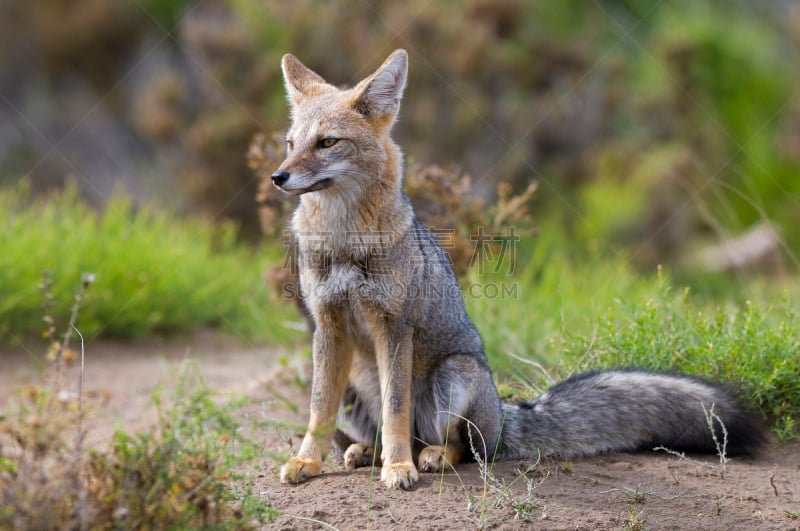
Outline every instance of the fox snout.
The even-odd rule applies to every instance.
[[[271,179],[274,185],[279,188],[285,184],[289,179],[291,175],[290,173],[284,170],[277,170],[271,175]]]
[[[327,189],[333,185],[333,178],[306,171],[298,173],[278,168],[271,176],[272,182],[278,189],[287,194],[295,196]]]

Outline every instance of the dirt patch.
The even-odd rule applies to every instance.
[[[259,480],[260,491],[285,514],[277,522],[278,529],[322,529],[331,526],[338,529],[466,529],[486,527],[497,529],[533,527],[537,529],[580,530],[621,529],[634,518],[646,523],[649,529],[702,529],[707,530],[770,529],[800,529],[800,521],[790,518],[800,510],[800,444],[772,444],[756,459],[731,459],[723,471],[716,456],[694,456],[684,459],[657,453],[611,454],[564,463],[546,460],[531,469],[531,462],[513,461],[496,463],[490,472],[494,479],[486,480],[485,473],[477,464],[460,465],[444,474],[421,474],[418,486],[411,492],[388,491],[379,481],[380,469],[348,472],[330,459],[323,475],[302,485],[288,486],[279,484],[276,464],[272,464]],[[292,437],[291,444],[296,447],[301,440],[299,435]]]
[[[157,417],[151,401],[152,392],[160,385],[169,387],[176,368],[185,360],[193,361],[210,387],[223,394],[257,396],[259,390],[268,386],[280,358],[290,353],[279,348],[244,344],[230,337],[209,331],[202,331],[189,337],[156,338],[132,342],[99,340],[85,346],[84,391],[86,395],[100,397],[88,414],[88,444],[101,445],[106,442],[116,426],[132,431],[152,428]],[[4,405],[9,397],[26,386],[43,383],[44,366],[43,347],[0,348],[0,404]],[[79,361],[64,369],[61,379],[65,392],[74,393],[78,392],[79,372]]]
[[[733,459],[722,471],[716,456],[699,456],[683,459],[656,453],[612,454],[565,463],[545,461],[530,470],[530,463],[518,461],[495,463],[488,482],[478,464],[461,465],[444,474],[422,474],[417,488],[411,492],[389,491],[378,481],[380,469],[345,472],[332,460],[327,461],[323,475],[297,487],[278,483],[278,462],[266,458],[257,474],[257,491],[284,513],[269,529],[466,529],[479,527],[557,529],[622,529],[633,517],[645,522],[650,529],[800,529],[800,521],[791,518],[800,512],[800,443],[783,445],[772,444],[755,459]],[[130,430],[148,428],[155,420],[149,397],[156,385],[170,374],[170,368],[184,359],[194,359],[211,388],[233,395],[247,394],[254,399],[244,414],[258,420],[278,420],[259,429],[256,435],[268,452],[284,456],[297,447],[300,438],[293,426],[302,426],[306,419],[307,393],[297,382],[308,376],[302,363],[279,366],[278,360],[290,353],[272,347],[248,346],[214,333],[200,333],[190,338],[124,343],[101,341],[88,346],[85,379],[86,392],[107,395],[107,403],[96,411],[91,421],[90,442],[103,445],[117,423]],[[41,356],[18,349],[0,351],[0,399],[4,402],[17,388],[40,381]],[[76,367],[65,373],[65,382],[77,382]]]
[[[484,525],[503,529],[519,525],[516,507],[528,510],[529,524],[539,529],[622,529],[629,520],[631,510],[652,529],[797,529],[797,522],[791,520],[785,511],[797,511],[800,477],[797,467],[798,447],[789,450],[773,448],[764,459],[729,463],[723,480],[715,471],[700,464],[651,455],[612,454],[596,458],[575,461],[569,474],[557,463],[544,463],[527,476],[537,483],[529,496],[525,480],[519,480],[505,492],[491,486],[483,503],[483,478],[476,465],[463,465],[444,475],[423,475],[416,490],[410,493],[385,490],[367,470],[350,473],[332,471],[304,485],[287,487],[279,485],[273,476],[264,481],[274,505],[290,515],[316,519],[341,529],[390,528],[425,529],[469,529]],[[494,475],[507,484],[518,478],[528,463],[506,462],[495,466]],[[309,521],[285,516],[279,521],[283,529],[309,529],[322,527]],[[776,494],[770,482],[773,472]],[[552,473],[544,479],[542,473]]]

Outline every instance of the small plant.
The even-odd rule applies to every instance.
[[[714,403],[708,409],[702,404],[701,404],[707,423],[708,428],[715,446],[716,453],[719,458],[719,466],[716,467],[721,479],[725,478],[726,466],[730,459],[727,457],[727,450],[728,434],[727,429],[721,419],[714,411]],[[652,449],[655,451],[662,451],[670,455],[677,457],[683,461],[687,461],[697,466],[714,468],[714,466],[704,462],[688,458],[684,452],[679,452],[662,446],[658,446]],[[717,425],[722,435],[722,441],[720,442],[717,432]],[[678,483],[677,478],[674,482]]]
[[[634,504],[644,504],[648,496],[656,496],[655,492],[649,489],[647,489],[645,484],[639,482],[635,489],[627,487],[618,488],[614,488],[601,492],[603,493],[620,492]]]
[[[773,433],[782,441],[795,441],[800,440],[800,435],[797,428],[795,419],[789,415],[785,415],[778,418],[775,422],[772,429]]]
[[[630,505],[626,507],[626,519],[623,528],[626,531],[645,531],[649,528],[646,523],[642,511],[638,511],[634,505]]]
[[[635,295],[609,303],[607,315],[598,321],[591,336],[571,336],[565,341],[564,358],[581,360],[577,369],[630,366],[659,371],[671,371],[698,376],[735,385],[743,402],[766,418],[773,420],[773,430],[783,441],[797,437],[797,420],[800,416],[800,395],[797,383],[800,378],[800,368],[792,359],[798,350],[800,331],[800,315],[795,304],[784,294],[782,302],[768,305],[746,301],[742,304],[710,305],[690,296],[689,290],[674,294],[668,277],[662,273],[653,281],[657,289],[648,296]],[[720,439],[718,454],[724,453],[724,440]]]
[[[716,509],[716,514],[719,516],[721,513],[724,506],[726,505],[727,497],[723,495],[717,495],[713,497],[715,503]]]
[[[55,320],[52,315],[53,297],[51,292],[52,280],[48,273],[44,273],[42,283],[45,330],[43,335],[51,341],[46,358],[51,362],[50,387],[30,386],[21,391],[7,412],[0,416],[0,435],[6,435],[11,451],[0,458],[0,499],[4,508],[0,514],[0,527],[43,528],[61,527],[65,525],[84,527],[89,516],[85,490],[83,486],[83,397],[81,392],[71,393],[62,389],[61,366],[73,363],[76,357],[69,345],[85,293],[93,279],[93,275],[84,275],[80,288],[75,296],[68,326],[59,339]],[[80,388],[82,391],[82,371]],[[40,488],[47,483],[48,488]]]
[[[467,495],[468,509],[473,512],[478,512],[477,528],[484,529],[503,523],[505,519],[492,517],[495,510],[509,509],[513,511],[512,521],[528,521],[532,516],[534,511],[543,508],[543,503],[534,496],[534,490],[551,476],[550,470],[541,466],[541,454],[523,470],[518,469],[513,480],[507,481],[503,478],[498,478],[494,473],[494,456],[491,462],[486,458],[482,458],[473,441],[472,430],[477,428],[468,421],[469,447],[478,465],[484,483],[482,496],[478,498],[470,494]],[[526,492],[525,496],[517,496],[512,489],[521,481],[525,482]],[[483,455],[487,455],[486,442],[482,435],[478,430],[478,435],[484,448]],[[492,493],[493,497],[488,496]]]
[[[728,433],[724,424],[718,415],[714,411],[714,403],[708,410],[701,404],[715,447],[719,460],[720,479],[724,479],[726,468],[728,462],[727,451]],[[722,442],[718,439],[715,423],[719,426],[722,433]]]

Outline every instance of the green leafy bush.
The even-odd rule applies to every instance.
[[[159,390],[152,396],[158,412],[159,422],[157,432],[130,434],[117,430],[108,453],[90,452],[88,461],[89,494],[98,501],[96,520],[127,528],[199,528],[238,529],[273,519],[278,514],[266,501],[253,495],[246,476],[237,473],[237,468],[256,459],[260,450],[255,442],[243,436],[234,413],[244,405],[246,399],[236,400],[220,405],[216,396],[191,367],[183,367],[177,373],[177,385],[168,401],[164,401]]]

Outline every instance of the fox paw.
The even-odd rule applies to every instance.
[[[425,447],[420,453],[418,458],[419,470],[422,472],[438,472],[442,470],[445,462],[445,454],[444,447],[437,445]]]
[[[411,489],[418,480],[418,472],[412,462],[400,462],[382,466],[381,479],[388,488],[399,488],[405,490]]]
[[[370,466],[373,462],[373,447],[360,443],[352,443],[347,449],[344,454],[344,464],[346,469],[351,470],[360,467]]]
[[[314,476],[319,475],[321,471],[321,462],[309,458],[293,457],[282,466],[280,477],[282,483],[299,483]]]

